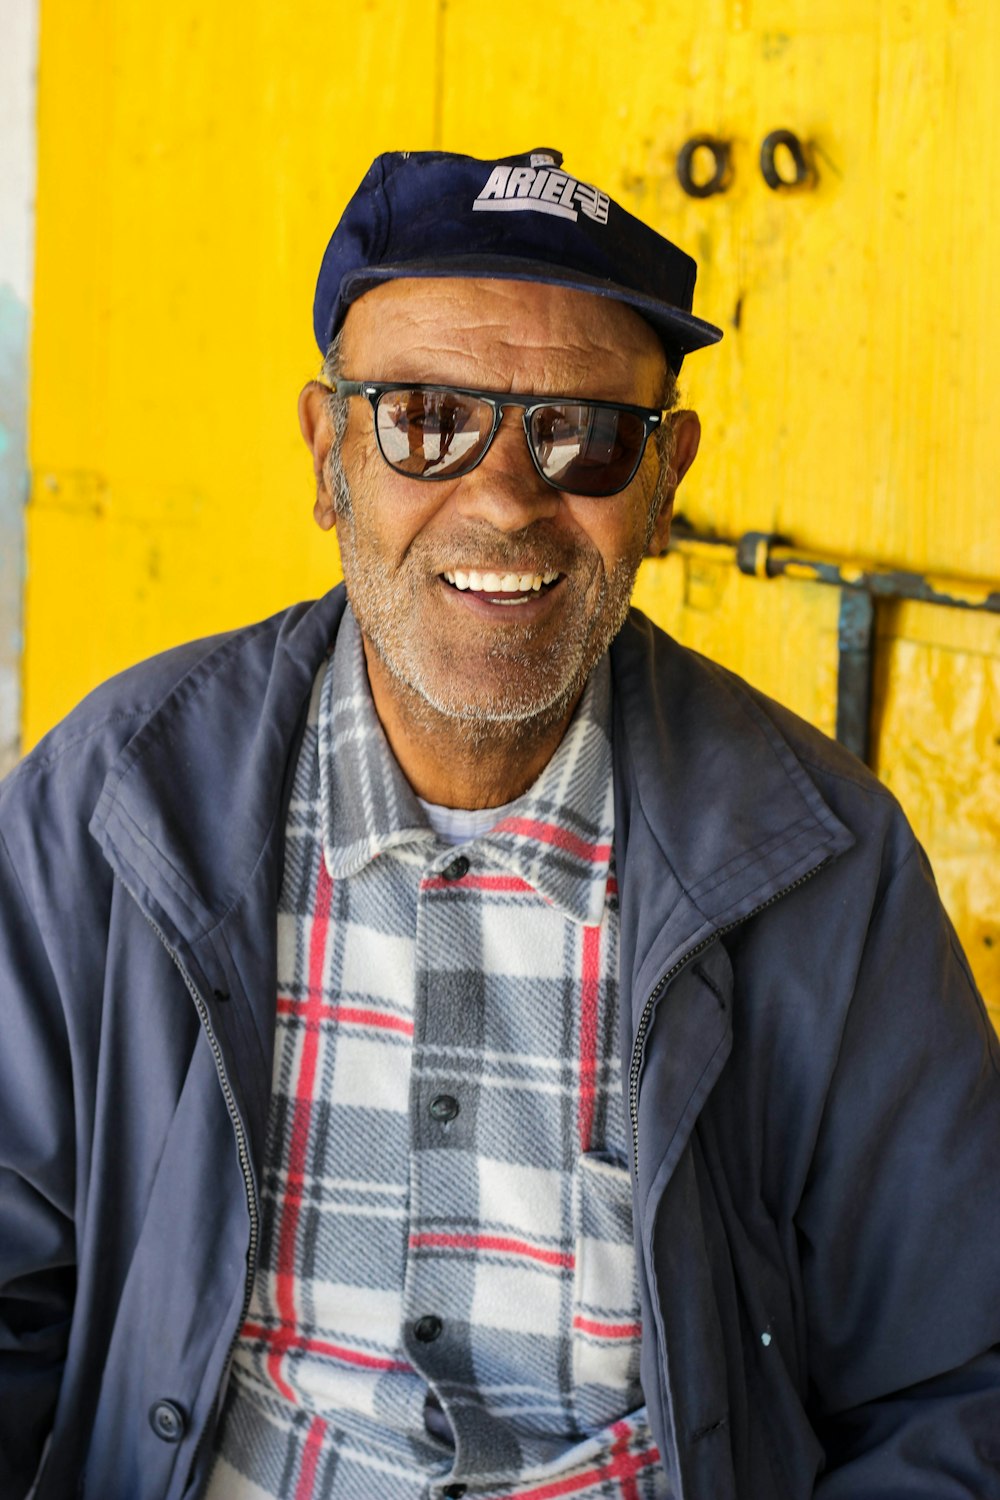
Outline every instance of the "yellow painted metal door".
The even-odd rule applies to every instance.
[[[688,360],[683,387],[705,422],[704,449],[680,496],[693,536],[780,535],[802,553],[967,581],[970,601],[1000,576],[995,453],[1000,423],[1000,307],[992,286],[1000,252],[1000,125],[991,94],[1000,71],[1000,9],[990,0],[716,0],[702,5],[512,0],[489,18],[469,0],[277,7],[265,0],[207,7],[190,0],[149,8],[43,0],[40,61],[39,185],[24,733],[29,743],[102,675],[185,636],[229,626],[324,588],[338,572],[330,541],[310,527],[310,473],[294,420],[295,392],[317,365],[308,320],[315,269],[334,218],[376,151],[437,146],[483,154],[557,145],[573,172],[597,182],[700,259],[698,310],[727,329],[724,344]],[[871,762],[902,800],[932,855],[944,894],[988,1000],[1000,1020],[1000,615],[887,597],[876,605]],[[638,601],[680,638],[724,661],[831,732],[836,724],[840,592],[805,569],[772,578],[739,571],[734,548],[692,541],[642,570]],[[707,135],[726,148],[725,190],[699,197],[683,191],[674,164],[684,145]],[[768,186],[760,146],[776,129],[794,133],[809,169],[802,187]],[[705,182],[705,150],[694,153],[692,185]]]

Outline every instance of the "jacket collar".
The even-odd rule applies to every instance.
[[[812,731],[729,672],[673,641],[634,610],[613,645],[616,862],[621,893],[623,980],[630,980],[635,1014],[662,975],[692,949],[766,905],[850,847],[855,840],[827,804],[783,729],[809,736]]]
[[[171,943],[194,941],[216,927],[241,902],[261,862],[280,845],[283,826],[283,798],[291,750],[300,735],[315,674],[336,633],[345,600],[342,585],[321,599],[207,643],[203,655],[175,682],[111,765],[89,827],[124,884]]]

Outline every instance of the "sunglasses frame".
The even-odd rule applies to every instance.
[[[620,493],[632,482],[641,464],[649,437],[662,423],[667,412],[624,403],[571,396],[540,397],[420,382],[338,380],[330,388],[340,397],[361,396],[368,400],[372,410],[373,426],[380,455],[393,472],[420,482],[439,482],[460,478],[472,472],[485,458],[499,429],[504,409],[508,407],[520,408],[527,447],[534,468],[544,482],[558,491],[593,499],[605,499]],[[384,452],[378,428],[378,408],[381,398],[389,392],[406,390],[435,392],[470,397],[487,404],[492,410],[492,426],[480,454],[468,467],[446,474],[412,474],[394,464]],[[571,490],[551,479],[544,473],[533,449],[529,425],[534,412],[562,405],[585,406],[627,413],[641,419],[644,429],[643,440],[633,467],[624,481],[613,489],[597,493]]]

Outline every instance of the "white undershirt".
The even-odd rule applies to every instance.
[[[450,846],[470,841],[489,832],[510,813],[520,798],[502,806],[475,810],[452,808],[430,803],[417,798],[435,835]]]

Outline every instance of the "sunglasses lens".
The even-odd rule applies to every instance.
[[[492,408],[485,402],[453,392],[416,388],[402,388],[384,392],[378,400],[375,425],[379,446],[385,460],[399,472],[418,478],[441,479],[465,473],[477,463],[488,443],[493,423]]]
[[[536,409],[532,414],[529,426],[529,437],[535,458],[546,480],[565,492],[589,496],[608,496],[624,488],[633,477],[643,453],[646,433],[643,421],[634,413],[582,403],[568,403]]]

